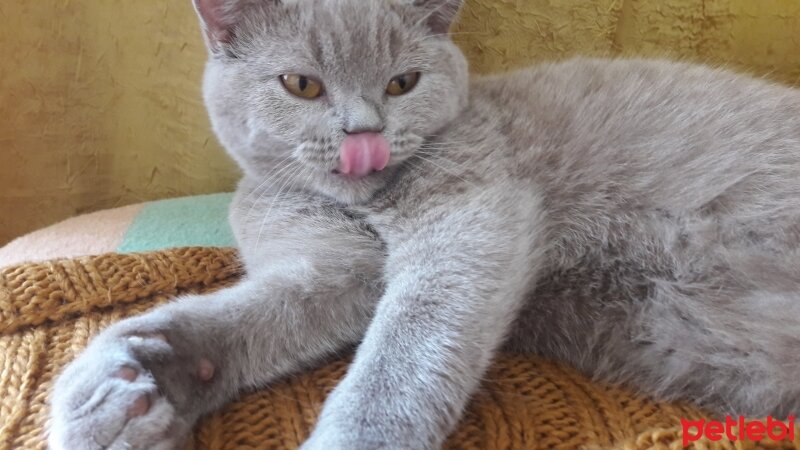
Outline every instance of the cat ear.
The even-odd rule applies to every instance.
[[[413,6],[422,9],[423,20],[434,33],[439,34],[446,34],[457,17],[464,0],[413,0]]]
[[[194,7],[200,19],[207,45],[213,53],[219,51],[234,40],[234,30],[248,8],[257,4],[265,8],[273,4],[277,4],[278,0],[193,0]]]

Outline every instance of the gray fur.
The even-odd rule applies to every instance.
[[[274,1],[197,0],[211,51],[204,92],[216,134],[245,171],[230,216],[248,273],[240,285],[200,298],[186,298],[108,328],[60,377],[53,394],[52,449],[174,448],[199,416],[212,411],[244,389],[259,387],[360,342],[354,364],[326,403],[316,429],[303,449],[437,449],[456,424],[496,350],[502,346],[562,360],[597,378],[625,384],[664,399],[687,399],[719,413],[783,416],[800,413],[797,351],[800,343],[800,92],[717,69],[663,61],[577,59],[469,81],[465,58],[441,31],[458,10],[458,0],[296,0]],[[382,132],[393,146],[388,169],[355,182],[332,174],[346,127]],[[290,72],[316,76],[326,84],[327,96],[313,101],[296,99],[282,89],[277,76]],[[389,98],[381,93],[392,76],[416,69],[423,73],[419,85],[405,96]],[[124,412],[144,392],[151,403],[145,415],[128,418]],[[196,368],[203,357],[217,367],[212,380],[199,380]],[[137,369],[138,378],[131,383],[113,375],[124,365]],[[224,5],[225,20],[209,16],[208,2]]]

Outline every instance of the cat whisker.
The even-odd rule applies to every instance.
[[[433,152],[423,151],[419,151],[414,154],[417,155],[423,156],[439,161],[445,161],[457,165],[463,165],[468,161],[465,159],[460,159],[457,161],[453,159],[458,155],[453,152],[447,152],[438,150]]]
[[[277,197],[281,195],[281,191],[288,181],[291,180],[291,176],[288,176],[284,181],[280,188],[276,191],[272,191],[272,188],[282,180],[276,174],[272,183],[264,191],[259,198],[258,202],[271,191],[273,196],[270,205],[269,212],[274,204]],[[256,247],[257,247],[266,222],[268,218],[268,214],[266,214],[261,218],[261,222],[256,242]],[[288,175],[290,175],[296,170],[296,167],[289,163],[281,171]]]
[[[470,160],[465,160],[460,162],[447,158],[447,153],[445,152],[438,151],[434,153],[430,152],[420,151],[415,154],[427,157],[441,162],[450,164],[450,167],[454,169],[464,170],[466,168],[470,165]]]
[[[260,241],[265,227],[270,214],[278,199],[283,193],[285,188],[287,188],[292,181],[293,178],[302,171],[303,167],[302,165],[296,165],[292,171],[288,172],[289,174],[284,182],[280,187],[277,192],[264,216],[262,219],[255,245],[256,250],[259,247]]]
[[[433,165],[440,170],[448,174],[458,178],[463,181],[469,182],[473,187],[475,184],[464,178],[464,174],[469,170],[466,166],[460,166],[453,164],[448,165],[442,160],[437,161],[425,161]]]
[[[474,141],[460,141],[448,140],[446,141],[428,141],[424,142],[419,146],[424,147],[442,147],[463,146],[467,146],[474,145]]]
[[[438,168],[444,172],[459,179],[464,182],[474,187],[478,187],[474,183],[464,178],[458,173],[452,171],[438,164],[431,159],[425,157],[421,155],[417,155],[419,159],[427,162]]]
[[[457,147],[422,147],[416,150],[419,153],[426,153],[432,156],[437,155],[446,155],[455,153],[463,151],[465,147],[459,146]]]
[[[268,194],[270,190],[279,180],[281,175],[285,174],[286,171],[292,167],[293,162],[289,161],[278,171],[274,173],[270,176],[268,180],[273,182],[265,186],[258,198],[252,203],[245,219],[248,221],[254,208],[261,200],[264,196]]]
[[[285,173],[285,178],[282,183],[272,197],[270,204],[263,216],[261,220],[261,225],[260,225],[255,247],[257,248],[265,226],[276,203],[285,193],[286,188],[290,186],[293,180],[302,169],[301,164],[293,167]],[[273,185],[277,184],[281,180],[276,180]]]
[[[471,144],[467,143],[448,143],[446,144],[424,144],[419,147],[422,148],[433,149],[444,148],[462,148]]]
[[[305,193],[306,189],[313,178],[315,174],[313,171],[309,170],[305,181],[300,191]]]
[[[256,189],[255,189],[245,197],[245,201],[254,195],[257,191],[262,190],[254,202],[251,204],[245,217],[245,220],[248,220],[254,208],[268,190],[270,186],[268,182],[274,178],[279,173],[291,164],[290,162],[286,162],[291,158],[291,154],[278,163],[274,168],[270,170],[264,180],[260,183]]]
[[[458,146],[460,147],[443,147],[439,148],[423,147],[416,150],[416,154],[417,153],[429,154],[431,156],[443,155],[441,156],[451,155],[463,152],[464,147]]]
[[[449,143],[468,143],[474,140],[455,140],[450,137],[438,135],[429,135],[425,138],[424,142],[433,144],[442,143],[444,144]],[[442,140],[436,140],[440,138]]]
[[[264,179],[259,185],[248,194],[244,198],[245,201],[251,198],[257,192],[263,188],[264,186],[279,167],[282,167],[283,164],[293,156],[289,155],[283,159],[276,164],[273,168],[269,170]]]

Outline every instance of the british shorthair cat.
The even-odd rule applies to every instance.
[[[453,429],[499,348],[558,359],[596,378],[629,386],[658,398],[688,400],[717,413],[784,416],[800,412],[800,91],[726,71],[668,61],[573,59],[494,76],[469,76],[466,59],[446,34],[462,3],[458,0],[194,0],[210,53],[203,90],[216,135],[245,173],[229,215],[247,272],[240,284],[199,298],[187,297],[109,327],[59,376],[53,395],[49,443],[53,450],[179,449],[199,417],[234,399],[241,390],[258,388],[357,344],[357,354],[345,378],[328,398],[306,450],[437,449]]]

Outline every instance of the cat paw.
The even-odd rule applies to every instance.
[[[177,355],[166,334],[152,331],[142,333],[117,331],[121,327],[99,335],[78,359],[69,365],[56,382],[52,396],[52,416],[48,439],[51,450],[145,450],[171,450],[180,448],[186,439],[197,416],[185,401],[205,383],[210,383],[214,375],[214,368],[210,361],[200,358],[187,365],[185,356]]]

